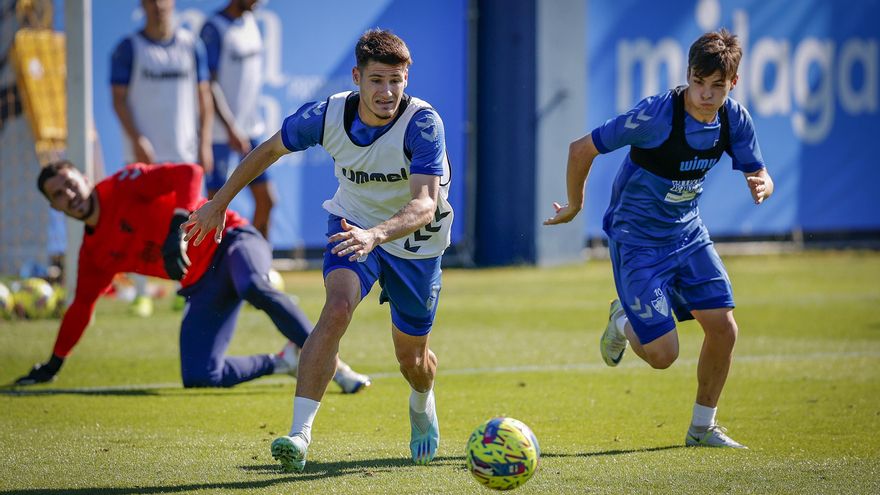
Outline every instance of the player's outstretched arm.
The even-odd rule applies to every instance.
[[[756,172],[745,174],[748,186],[755,204],[758,205],[771,196],[774,190],[774,183],[766,168],[762,168]]]
[[[14,385],[23,386],[49,382],[54,380],[64,361],[81,338],[92,316],[98,297],[109,287],[114,273],[97,270],[88,258],[81,255],[78,270],[77,288],[73,302],[64,314],[52,353],[46,362],[35,364],[29,373],[17,379]]]
[[[290,152],[283,143],[280,131],[268,140],[259,145],[244,158],[227,181],[215,195],[212,199],[190,214],[188,221],[181,226],[187,233],[183,239],[187,242],[195,237],[194,245],[199,245],[212,231],[215,242],[220,243],[225,223],[225,212],[233,198],[248,184],[282,156]]]
[[[556,214],[544,221],[544,225],[554,225],[569,222],[574,219],[583,207],[584,201],[584,190],[588,174],[593,161],[599,152],[592,140],[592,134],[588,134],[570,144],[568,157],[566,178],[568,202],[564,205],[556,202],[552,203]]]

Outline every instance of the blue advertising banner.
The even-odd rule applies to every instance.
[[[445,124],[448,153],[454,171],[449,200],[458,211],[464,210],[465,133],[467,113],[467,35],[466,0],[439,2],[410,2],[402,0],[294,2],[262,1],[255,12],[264,40],[264,85],[259,105],[269,136],[278,130],[284,118],[309,101],[322,100],[333,93],[356,88],[351,79],[351,68],[355,65],[354,44],[364,31],[377,27],[391,30],[407,42],[413,57],[407,92],[429,102],[437,109]],[[278,203],[272,213],[271,241],[276,249],[323,247],[325,243],[326,215],[321,208],[322,201],[332,196],[336,186],[331,157],[318,147],[303,152],[286,155],[270,169],[278,194]],[[112,173],[123,165],[123,136],[113,109],[109,79],[111,53],[118,42],[144,25],[143,13],[138,0],[93,0],[94,90],[95,122],[101,142],[107,174]],[[226,6],[225,0],[177,0],[175,17],[179,23],[197,33],[207,16]],[[249,218],[254,205],[249,193],[243,191],[230,206]],[[462,238],[464,216],[453,227],[453,243]]]
[[[639,100],[685,82],[689,45],[703,33],[725,27],[738,35],[745,54],[739,68],[740,81],[731,96],[745,105],[753,117],[764,158],[777,187],[773,199],[755,208],[740,172],[731,173],[729,157],[707,176],[700,212],[711,232],[718,236],[785,234],[798,229],[808,232],[877,231],[880,227],[880,163],[871,144],[880,125],[878,113],[878,84],[880,68],[880,1],[862,0],[842,3],[829,0],[804,0],[796,2],[753,0],[672,0],[665,2],[647,2],[636,0],[587,0],[587,131],[632,108]],[[596,159],[588,185],[586,230],[589,237],[601,236],[601,219],[609,200],[611,183],[627,149]]]

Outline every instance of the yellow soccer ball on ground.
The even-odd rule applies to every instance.
[[[509,490],[520,486],[529,480],[537,469],[540,457],[540,450],[536,437],[529,427],[515,419],[507,417],[496,417],[485,422],[475,429],[467,442],[466,457],[467,468],[480,483],[490,488],[500,490]]]
[[[18,317],[32,319],[47,318],[52,316],[57,302],[52,286],[45,280],[38,278],[29,278],[22,281],[13,283],[13,287],[14,311]]]
[[[14,304],[12,293],[6,285],[0,283],[0,319],[8,319],[13,316]]]

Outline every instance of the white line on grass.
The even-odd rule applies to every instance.
[[[608,368],[602,363],[572,363],[568,364],[550,364],[442,369],[438,370],[439,375],[469,375],[569,371],[594,372]],[[60,393],[90,393],[95,394],[131,391],[174,389],[183,389],[179,383],[160,383],[158,384],[140,384],[94,387],[78,387],[58,389],[38,388],[19,388],[0,390],[0,395],[34,395]],[[753,363],[827,360],[861,358],[880,358],[880,351],[854,351],[852,352],[830,352],[803,354],[779,354],[735,356],[735,363]],[[292,383],[288,377],[269,377],[250,384],[248,386],[266,386]],[[399,372],[377,372],[369,375],[374,380],[400,377]],[[636,368],[646,366],[643,362],[634,359],[619,366],[619,368]],[[697,358],[676,360],[675,366],[693,366],[697,364]]]

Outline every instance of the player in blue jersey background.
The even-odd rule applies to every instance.
[[[225,7],[208,18],[200,31],[200,37],[206,48],[207,64],[212,80],[211,86],[216,116],[212,132],[214,164],[213,172],[206,175],[206,186],[209,200],[226,180],[229,168],[234,168],[238,160],[258,144],[264,132],[264,123],[259,111],[259,100],[263,77],[263,63],[264,49],[261,35],[253,10],[259,2],[255,0],[230,0]],[[248,184],[254,199],[252,224],[265,238],[269,239],[270,214],[275,202],[274,191],[267,172]]]
[[[440,434],[433,389],[438,357],[428,347],[441,289],[441,257],[449,242],[454,215],[448,200],[450,172],[442,120],[428,103],[404,93],[412,60],[405,42],[387,30],[370,30],[359,39],[355,49],[357,64],[352,70],[352,79],[359,89],[331,95],[327,100],[307,103],[285,120],[279,132],[248,154],[214,198],[191,215],[186,239],[194,238],[197,246],[207,234],[219,242],[226,207],[236,194],[282,155],[320,145],[333,157],[338,189],[323,205],[328,214],[328,242],[324,255],[325,302],[320,318],[304,347],[299,364],[290,434],[274,440],[271,453],[287,471],[303,471],[313,423],[334,368],[339,344],[359,303],[378,281],[382,291],[378,301],[390,304],[392,339],[400,370],[412,389],[408,401],[411,430],[410,447],[413,461],[423,465],[434,459],[439,446]]]
[[[547,226],[572,221],[583,207],[585,182],[595,156],[629,145],[630,149],[615,179],[610,204],[603,219],[619,299],[611,302],[609,321],[600,341],[600,350],[605,363],[613,367],[620,363],[628,343],[639,357],[656,369],[666,369],[678,358],[679,346],[675,320],[696,319],[706,333],[698,364],[698,385],[691,423],[684,442],[689,446],[746,448],[729,437],[716,421],[717,405],[730,368],[738,329],[733,315],[734,301],[730,280],[699,215],[698,205],[704,178],[725,152],[732,157],[733,168],[742,172],[756,206],[772,195],[774,185],[762,157],[751,118],[743,106],[727,96],[737,83],[737,72],[742,52],[736,37],[724,29],[703,35],[691,45],[688,57],[687,85],[642,100],[633,110],[609,120],[570,145],[566,177],[568,202],[563,205],[554,202],[555,216],[544,222]]]

